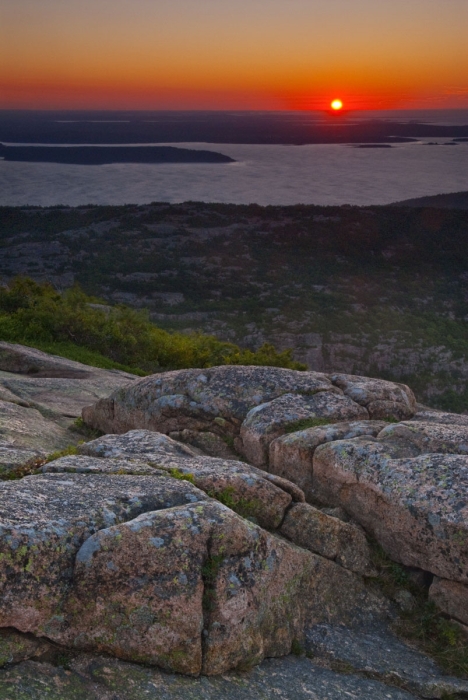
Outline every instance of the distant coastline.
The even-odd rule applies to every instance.
[[[172,147],[138,146],[63,146],[6,146],[0,143],[0,157],[7,161],[36,162],[87,165],[99,165],[121,163],[155,164],[160,163],[200,163],[217,164],[234,163],[234,159],[214,151],[194,150]]]
[[[403,143],[421,139],[437,140],[441,138],[468,139],[468,110],[437,112],[391,112],[345,113],[332,116],[318,112],[211,112],[67,111],[16,111],[0,110],[0,142],[24,144],[73,144],[80,145],[193,143],[287,145],[355,143],[356,144]]]

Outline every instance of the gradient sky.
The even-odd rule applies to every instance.
[[[340,97],[350,109],[468,108],[468,0],[0,0],[0,108],[195,109],[325,109],[333,97]]]

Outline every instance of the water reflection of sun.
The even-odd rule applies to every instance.
[[[339,99],[334,99],[331,103],[331,107],[333,110],[338,111],[342,109],[343,105],[342,101]]]

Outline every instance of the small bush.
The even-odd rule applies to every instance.
[[[49,283],[37,283],[27,277],[18,277],[6,287],[0,289],[0,339],[30,346],[90,365],[112,369],[121,369],[141,376],[158,371],[193,367],[202,368],[225,364],[274,366],[305,370],[306,366],[293,360],[291,350],[277,352],[271,344],[265,344],[255,352],[201,333],[186,334],[162,330],[149,321],[148,313],[123,306],[96,308],[98,300],[85,294],[77,285],[60,295]]]

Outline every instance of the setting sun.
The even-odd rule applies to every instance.
[[[343,105],[342,101],[340,99],[336,99],[331,102],[331,107],[332,109],[337,111],[342,109]]]

